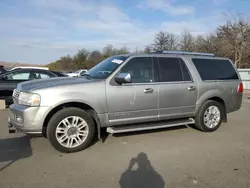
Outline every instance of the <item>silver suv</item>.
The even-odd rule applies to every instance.
[[[108,133],[119,133],[148,130],[182,125],[193,124],[200,130],[206,132],[215,131],[222,123],[227,121],[227,113],[235,111],[241,108],[243,87],[238,73],[230,60],[226,58],[216,57],[212,54],[164,51],[155,53],[139,55],[129,54],[110,57],[99,63],[80,78],[55,78],[24,82],[19,84],[13,94],[14,104],[9,107],[9,132],[21,131],[28,134],[41,134],[48,138],[53,147],[62,152],[74,152],[82,150],[89,146],[97,134],[101,140],[101,129],[105,128]]]

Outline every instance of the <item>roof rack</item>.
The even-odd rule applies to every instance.
[[[216,55],[212,53],[206,53],[194,52],[180,51],[157,51],[155,52],[151,52],[153,53],[157,53],[172,54],[186,55],[190,55],[203,56],[210,56],[214,57]]]

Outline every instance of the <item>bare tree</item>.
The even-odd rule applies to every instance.
[[[195,47],[194,39],[195,41],[195,39],[191,33],[192,32],[187,31],[189,30],[184,29],[181,33],[180,37],[179,38],[179,46],[180,50],[185,51],[194,51]]]
[[[156,34],[154,42],[152,45],[153,49],[156,51],[171,50],[175,50],[177,46],[176,43],[176,38],[174,34],[168,32],[162,31],[160,31],[160,32]]]
[[[78,68],[84,68],[84,62],[88,59],[86,58],[90,55],[89,54],[88,50],[87,50],[83,48],[84,49],[79,50],[76,55],[75,55],[73,59],[75,64],[76,64]]]
[[[216,34],[212,33],[209,33],[204,36],[200,35],[195,38],[194,41],[194,50],[198,52],[201,52],[214,53],[218,54],[219,51],[218,46],[218,42]]]
[[[69,56],[71,55],[66,55],[68,56],[62,56],[59,61],[61,65],[61,67],[65,70],[70,70],[78,68],[77,67],[75,63],[74,65],[73,59]]]
[[[145,53],[151,53],[153,50],[152,45],[146,45],[143,51]]]
[[[229,21],[224,25],[218,27],[217,32],[218,38],[223,45],[224,46],[226,46],[226,50],[231,52],[233,54],[236,67],[241,68],[241,67],[243,63],[242,61],[247,55],[249,51],[250,39],[250,24],[249,20],[241,18],[236,19],[238,20]]]
[[[116,53],[117,55],[122,54],[126,54],[130,53],[129,49],[125,46],[120,48],[119,48]]]
[[[103,54],[104,58],[111,56],[116,54],[116,48],[115,50],[111,44],[108,45],[103,48]]]
[[[169,43],[168,50],[173,50],[171,51],[177,50],[178,47],[177,38],[174,34],[170,33],[169,34]]]
[[[97,50],[93,51],[92,51],[89,56],[88,60],[91,61],[95,62],[95,63],[99,61],[100,60],[102,56],[100,52]]]

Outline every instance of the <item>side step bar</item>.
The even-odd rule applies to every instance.
[[[133,132],[140,131],[151,130],[164,128],[178,126],[183,125],[194,124],[195,122],[193,118],[189,118],[185,119],[181,119],[165,121],[158,122],[144,123],[128,125],[119,126],[107,127],[107,132],[112,134],[119,133]]]

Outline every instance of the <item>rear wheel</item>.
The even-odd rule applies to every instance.
[[[195,118],[195,124],[198,129],[205,132],[210,132],[214,131],[220,127],[222,120],[222,116],[224,108],[222,104],[216,101],[211,100],[207,100],[209,101],[206,101],[200,109],[200,110]]]
[[[86,148],[90,145],[94,138],[95,132],[95,125],[92,118],[89,116],[87,112],[78,108],[70,107],[61,110],[54,114],[50,120],[48,124],[47,131],[47,135],[50,142],[53,147],[59,151],[68,153],[72,152],[76,152],[82,150]]]

